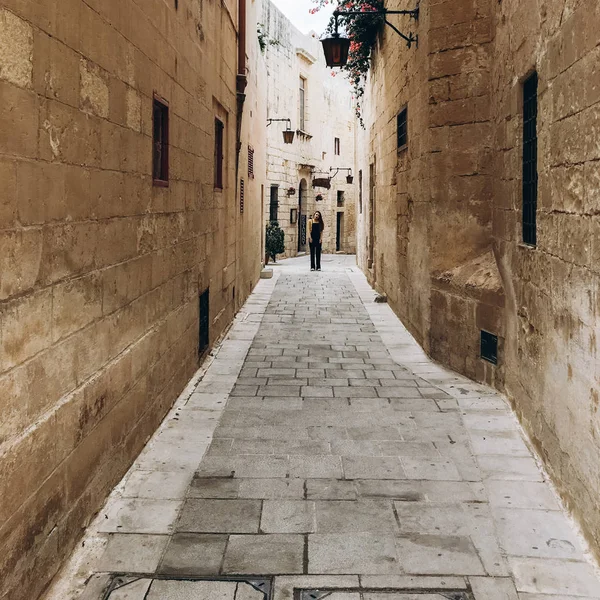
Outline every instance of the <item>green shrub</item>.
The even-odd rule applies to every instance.
[[[275,263],[277,254],[281,254],[285,251],[284,240],[284,231],[279,226],[278,221],[271,221],[266,228],[266,254],[271,257]]]

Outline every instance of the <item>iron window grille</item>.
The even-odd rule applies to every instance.
[[[336,138],[338,137],[334,138],[334,154],[339,156],[340,154],[340,138]]]
[[[201,357],[208,348],[210,337],[209,327],[210,323],[209,298],[209,287],[199,296],[199,339],[198,352]]]
[[[523,90],[523,211],[522,215],[523,227],[523,243],[534,246],[537,242],[537,206],[538,184],[537,155],[538,155],[537,140],[538,87],[538,74],[535,72],[525,80]]]
[[[359,172],[359,213],[362,214],[363,210],[363,172],[361,169]]]
[[[279,205],[278,196],[278,191],[279,189],[277,185],[272,185],[270,192],[270,222],[278,221],[278,209]]]
[[[169,135],[169,111],[167,103],[155,97],[153,101],[153,181],[154,185],[163,186],[167,186],[169,179],[169,147],[168,143]]]
[[[215,168],[214,187],[217,189],[223,189],[223,170],[224,148],[224,124],[218,117],[215,121],[215,145],[214,160]]]
[[[250,179],[254,179],[254,152],[255,152],[252,146],[248,146],[248,176]]]
[[[481,330],[480,354],[481,358],[495,365],[498,365],[498,337],[486,331]]]
[[[399,150],[406,148],[408,144],[408,108],[406,107],[398,114],[397,121],[397,146]]]

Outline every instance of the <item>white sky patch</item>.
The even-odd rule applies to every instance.
[[[309,11],[317,6],[310,0],[272,0],[275,5],[284,13],[299,30],[306,34],[313,30],[319,35],[323,34],[329,21],[334,8],[331,1],[330,5],[320,9],[318,13],[311,15]]]

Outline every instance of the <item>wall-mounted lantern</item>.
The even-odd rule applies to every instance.
[[[291,120],[286,118],[281,119],[267,119],[267,127],[271,125],[274,122],[286,122],[286,128],[283,132],[283,139],[285,144],[292,144],[294,140],[295,133],[291,127]]]
[[[419,9],[418,7],[412,10],[403,10],[395,11],[386,9],[369,11],[334,11],[333,15],[335,19],[335,31],[332,35],[332,37],[321,40],[327,65],[330,68],[343,67],[347,65],[351,40],[339,34],[339,22],[338,20],[340,16],[356,16],[354,17],[380,15],[384,16],[384,22],[406,41],[409,49],[413,43],[418,44],[418,36],[411,33],[408,36],[399,31],[394,25],[387,20],[387,15],[395,15],[393,14],[408,15],[418,21]]]
[[[334,171],[335,169],[335,173],[329,178],[333,179],[340,171],[347,171],[348,173],[346,177],[346,181],[348,184],[352,184],[354,178],[352,174],[352,169],[350,168],[336,168],[330,167],[330,172]]]

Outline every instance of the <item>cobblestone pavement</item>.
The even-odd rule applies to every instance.
[[[374,293],[350,257],[324,257],[324,272],[310,273],[306,257],[275,265],[275,279],[261,282],[200,381],[192,382],[165,423],[113,495],[87,535],[86,543],[49,596],[53,599],[168,600],[328,599],[333,600],[436,600],[444,598],[487,600],[564,600],[600,598],[600,584],[580,538],[539,467],[505,401],[491,389],[473,383],[432,363],[423,353],[386,305],[373,303]],[[81,583],[91,575],[82,595]],[[212,577],[234,581],[204,581]],[[115,581],[113,573],[126,574]]]

